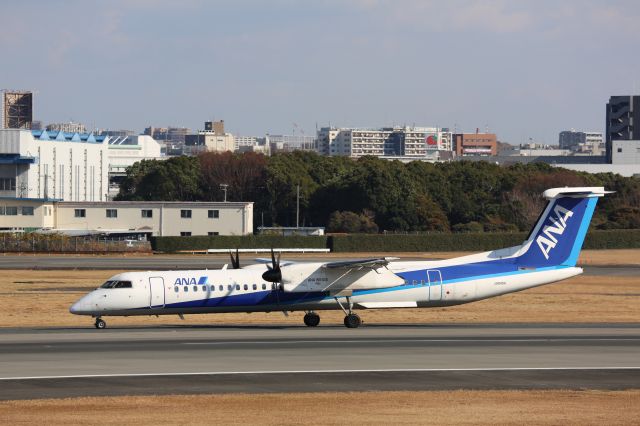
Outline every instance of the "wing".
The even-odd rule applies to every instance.
[[[390,262],[394,260],[400,259],[396,257],[385,257],[381,258],[377,258],[363,259],[347,261],[333,262],[325,263],[322,267],[330,269],[335,269],[339,268],[346,269],[369,268],[374,269],[387,266]]]

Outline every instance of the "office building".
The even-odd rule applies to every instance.
[[[454,135],[454,149],[457,156],[495,156],[497,153],[497,139],[495,134],[491,133],[477,133],[460,133]]]
[[[442,152],[451,152],[452,134],[447,129],[432,127],[406,127],[398,127],[374,129],[352,128],[339,128],[325,127],[318,130],[317,134],[316,149],[321,154],[330,156],[341,155],[355,158],[369,155],[387,158],[429,159],[434,160],[438,159],[438,154]]]
[[[563,150],[569,150],[574,153],[586,155],[604,155],[605,148],[603,138],[603,134],[599,132],[591,132],[577,131],[573,129],[571,130],[563,131],[559,133],[559,148]]]
[[[612,162],[612,141],[621,140],[640,140],[640,96],[611,96],[609,101],[606,106],[606,156],[608,162]]]
[[[205,130],[198,131],[196,134],[187,134],[185,137],[185,148],[188,153],[193,154],[204,151],[217,152],[224,152],[229,151],[233,152],[236,148],[235,143],[235,139],[232,134],[224,132],[224,121],[218,122],[205,122]]]

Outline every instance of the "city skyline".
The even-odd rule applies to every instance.
[[[503,141],[516,144],[534,141],[556,145],[559,131],[572,128],[603,133],[605,125],[605,106],[610,96],[638,92],[637,71],[640,59],[632,53],[639,35],[640,5],[632,1],[570,1],[559,4],[549,1],[460,1],[443,3],[427,1],[327,1],[313,4],[279,1],[264,3],[255,1],[179,2],[138,0],[99,3],[85,2],[4,1],[0,6],[0,24],[6,29],[0,43],[3,59],[2,88],[34,90],[34,119],[49,122],[79,121],[91,128],[128,128],[141,132],[145,126],[183,126],[198,130],[206,119],[224,119],[230,132],[240,135],[291,134],[296,122],[296,133],[314,134],[316,126],[375,127],[398,125],[439,126],[463,132],[487,129]]]

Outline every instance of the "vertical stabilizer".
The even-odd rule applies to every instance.
[[[524,253],[518,258],[517,263],[523,266],[535,267],[568,266],[575,266],[598,199],[608,193],[603,187],[568,187],[564,188],[555,188],[546,190],[542,195],[550,201],[533,229],[528,240],[523,245]]]

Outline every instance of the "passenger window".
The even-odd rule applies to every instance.
[[[253,290],[257,290],[257,285],[255,284],[253,284]]]
[[[202,291],[206,292],[207,290],[207,286],[205,285],[202,286]]]
[[[184,286],[184,292],[188,292],[188,286]]]
[[[417,285],[417,280],[413,280],[413,285]]]
[[[266,285],[264,282],[262,285],[262,289],[265,290],[266,290]]]
[[[424,286],[425,284],[425,280],[421,280],[420,283],[420,285]]]
[[[179,287],[177,286],[174,287],[175,292],[179,292]]]
[[[219,291],[223,291],[224,287],[223,285],[219,285]]]
[[[196,292],[197,292],[198,287],[195,285],[193,287],[193,291]]]
[[[240,290],[240,285],[236,285],[236,290]]]
[[[244,289],[245,291],[248,290],[248,285],[246,284],[244,284]]]
[[[231,291],[233,287],[232,285],[228,285],[228,290]]]

